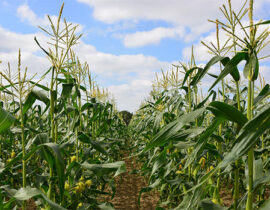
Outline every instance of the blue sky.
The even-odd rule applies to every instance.
[[[227,4],[226,0],[194,0],[190,1],[178,0],[66,0],[63,15],[70,22],[80,24],[79,32],[84,34],[77,49],[79,55],[83,61],[87,61],[100,86],[105,87],[115,96],[120,110],[125,109],[135,111],[141,102],[148,94],[151,89],[151,82],[154,78],[156,72],[160,72],[160,68],[167,70],[171,68],[171,64],[180,60],[185,61],[189,59],[191,45],[194,45],[196,59],[199,65],[205,63],[211,56],[206,54],[206,50],[200,43],[201,39],[207,42],[215,40],[215,25],[208,22],[207,19],[224,19],[218,8],[223,4]],[[6,62],[10,62],[16,66],[18,48],[22,48],[23,64],[29,68],[30,72],[39,72],[47,69],[49,64],[42,55],[34,42],[32,37],[36,36],[43,41],[45,36],[37,26],[48,27],[46,15],[57,16],[63,1],[49,0],[44,1],[36,0],[0,0],[0,58],[3,62],[0,68],[5,68]],[[270,19],[270,0],[256,0],[255,5],[255,19]],[[236,12],[244,1],[232,1]],[[267,72],[268,68],[265,61],[264,72],[268,80]],[[211,81],[205,81],[206,86]]]

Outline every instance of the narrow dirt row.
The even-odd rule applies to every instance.
[[[126,164],[127,172],[121,175],[116,178],[116,192],[115,196],[111,201],[108,197],[106,200],[112,203],[117,210],[154,210],[156,206],[159,199],[159,196],[157,192],[153,192],[143,193],[141,200],[140,208],[138,205],[138,199],[139,193],[142,188],[147,186],[145,179],[137,173],[130,173],[133,171],[139,169],[139,165],[136,161],[136,158],[132,157],[134,158],[129,158],[125,159]],[[124,157],[128,157],[128,155],[124,155]]]

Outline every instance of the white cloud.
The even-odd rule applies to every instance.
[[[215,13],[216,15],[216,9],[221,4],[215,0],[203,0],[205,1],[197,0],[190,1],[180,0],[169,0],[165,1],[161,0],[135,0],[137,1],[129,0],[117,0],[113,1],[103,0],[77,0],[80,2],[85,3],[94,8],[94,17],[99,20],[107,23],[111,23],[123,20],[130,19],[162,20],[169,22],[175,23],[188,24],[193,24],[197,25],[200,24],[196,21],[202,22],[206,21],[201,17],[208,17]]]
[[[47,20],[44,16],[44,18],[40,18],[31,10],[29,6],[25,4],[26,5],[22,5],[17,8],[17,15],[20,17],[21,21],[25,21],[29,24],[34,26],[43,25],[48,25]]]
[[[133,55],[116,55],[105,53],[99,52],[95,50],[91,52],[82,50],[83,48],[86,49],[92,46],[82,43],[76,47],[76,52],[78,52],[78,56],[84,61],[88,61],[91,71],[97,74],[98,78],[102,78],[102,80],[106,82],[111,81],[114,83],[120,83],[120,85],[111,85],[107,86],[108,89],[115,97],[117,104],[119,110],[127,109],[130,111],[135,111],[139,106],[144,98],[146,98],[149,94],[151,89],[151,85],[155,75],[154,72],[159,71],[161,68],[166,69],[170,68],[171,64],[167,62],[161,62],[156,58],[152,56],[145,56],[141,54]],[[100,85],[102,86],[102,82]]]
[[[34,52],[38,51],[39,48],[35,45],[34,38],[34,36],[37,36],[42,39],[46,39],[45,38],[41,33],[33,34],[20,34],[12,32],[6,30],[0,26],[0,48],[1,52],[11,52],[18,51],[18,50],[20,47],[22,51],[30,52]]]
[[[35,44],[34,37],[36,36],[43,42],[48,39],[41,33],[31,34],[21,34],[13,32],[6,30],[0,26],[0,59],[3,63],[2,68],[6,68],[8,62],[10,62],[12,71],[15,73],[17,69],[18,55],[19,48],[21,51],[21,60],[23,69],[28,66],[28,71],[31,76],[36,73],[40,73],[48,67],[49,63],[45,57],[41,57],[36,54],[40,51],[39,47]]]
[[[51,24],[47,16],[45,15],[42,17],[38,17],[34,11],[26,4],[23,4],[17,8],[17,15],[20,19],[22,22],[26,22],[28,24],[37,27],[35,26],[47,27],[51,25]],[[52,15],[50,15],[52,22],[56,24],[57,22],[58,16]],[[84,27],[81,25],[79,25],[77,29],[77,32],[81,32],[82,31]],[[60,22],[60,26],[64,27],[64,22],[62,21]],[[74,25],[77,25],[75,22]],[[69,21],[68,24],[70,23]]]
[[[158,44],[162,38],[183,38],[182,30],[187,29],[183,39],[187,42],[193,41],[203,34],[214,28],[215,26],[207,21],[209,18],[213,20],[218,19],[222,20],[224,17],[219,9],[223,4],[227,5],[227,0],[223,0],[219,1],[215,0],[194,0],[190,1],[182,0],[135,0],[116,0],[112,1],[104,0],[76,0],[79,2],[89,5],[93,10],[93,15],[97,20],[102,21],[108,24],[116,24],[122,21],[136,21],[145,20],[156,21],[154,20],[165,21],[173,26],[170,28],[156,28],[149,31],[136,32],[133,34],[125,34],[121,36],[123,39],[124,45],[128,47],[133,47],[142,46],[150,44]],[[269,0],[257,0],[254,6],[255,10],[254,14],[258,13],[261,17],[265,4],[270,2]],[[244,1],[232,1],[232,5],[235,11],[238,11],[241,7]],[[181,33],[174,32],[179,28],[181,28]]]
[[[108,23],[112,23],[124,20],[132,19],[147,20],[160,20],[168,22],[173,23],[179,24],[187,26],[199,26],[205,23],[207,19],[220,17],[220,12],[218,8],[223,4],[227,4],[227,0],[215,1],[217,0],[194,0],[190,1],[182,0],[166,0],[168,1],[160,0],[116,0],[112,1],[104,0],[76,0],[79,2],[87,4],[94,9],[93,16],[97,19],[104,22]],[[269,0],[257,0],[254,6],[257,12],[263,9],[262,7],[264,3],[269,3]],[[231,1],[234,9],[240,8],[244,1]]]
[[[124,37],[124,45],[127,47],[139,47],[151,44],[157,44],[164,38],[168,38],[181,37],[183,36],[185,31],[184,28],[179,27],[177,28],[170,28],[158,27],[148,31],[141,31],[131,34],[126,34]]]
[[[103,74],[107,77],[118,76],[122,76],[126,74],[133,73],[144,74],[146,72],[157,70],[164,67],[168,63],[159,61],[158,59],[152,56],[144,56],[143,54],[131,55],[116,55],[97,51],[93,46],[81,43],[74,48],[81,60],[88,61],[91,68],[95,73],[99,74]]]
[[[129,110],[133,112],[137,110],[142,101],[148,96],[151,90],[152,85],[151,80],[135,79],[137,80],[134,80],[130,83],[125,84],[116,86],[110,86],[109,89],[110,91],[116,98],[117,105],[119,110],[123,110],[129,108]]]
[[[139,106],[144,98],[148,96],[151,89],[151,85],[154,78],[154,72],[159,71],[161,68],[166,69],[170,68],[171,64],[167,62],[161,62],[156,58],[152,56],[146,56],[142,54],[132,55],[116,55],[97,51],[93,46],[83,43],[81,43],[74,48],[77,54],[82,61],[86,61],[89,63],[90,69],[94,73],[105,82],[114,81],[113,83],[120,83],[120,85],[111,85],[107,86],[108,89],[115,97],[117,104],[119,110],[127,109],[130,111],[135,111]]]
[[[181,38],[186,41],[191,41],[197,38],[200,34],[205,32],[212,28],[211,24],[207,22],[207,19],[211,19],[216,18],[219,14],[218,7],[220,6],[220,2],[215,0],[195,0],[191,1],[179,0],[166,0],[168,1],[160,0],[135,0],[137,1],[129,0],[117,0],[113,1],[101,0],[77,0],[80,2],[85,3],[94,9],[93,11],[93,15],[96,19],[112,25],[122,21],[146,20],[153,21],[157,20],[160,21],[164,21],[173,26],[166,28],[155,28],[149,31],[136,32],[133,34],[122,34],[123,42],[126,47],[139,47],[151,44],[158,44],[163,38]],[[188,32],[183,33],[186,28]],[[183,38],[184,34],[185,38]]]

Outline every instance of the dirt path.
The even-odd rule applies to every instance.
[[[138,199],[139,193],[141,189],[142,188],[147,186],[147,184],[143,177],[138,174],[130,173],[131,171],[140,169],[139,168],[139,166],[137,162],[136,163],[136,158],[128,158],[130,159],[125,159],[126,164],[127,172],[123,174],[116,178],[116,192],[115,196],[113,200],[111,200],[105,199],[114,204],[115,209],[120,210],[154,210],[156,206],[159,199],[158,193],[156,192],[143,193],[141,200],[140,209],[138,206]],[[127,155],[124,156],[127,157]]]

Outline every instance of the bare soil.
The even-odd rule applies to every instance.
[[[225,185],[221,186],[219,193],[221,198],[223,201],[223,205],[227,207],[230,207],[233,203],[233,196],[231,190],[233,187],[232,185],[228,185],[230,186],[223,184]]]
[[[135,170],[139,170],[139,164],[134,157],[130,158],[129,159],[126,153],[125,155],[123,155],[128,159],[125,159],[127,171],[121,175],[117,177],[115,181],[116,183],[116,192],[115,196],[111,201],[109,197],[104,197],[105,200],[111,202],[117,210],[154,210],[156,207],[159,200],[159,194],[156,192],[149,192],[143,193],[140,202],[140,208],[138,205],[138,198],[141,188],[146,187],[147,183],[143,176],[137,173],[129,173]]]

